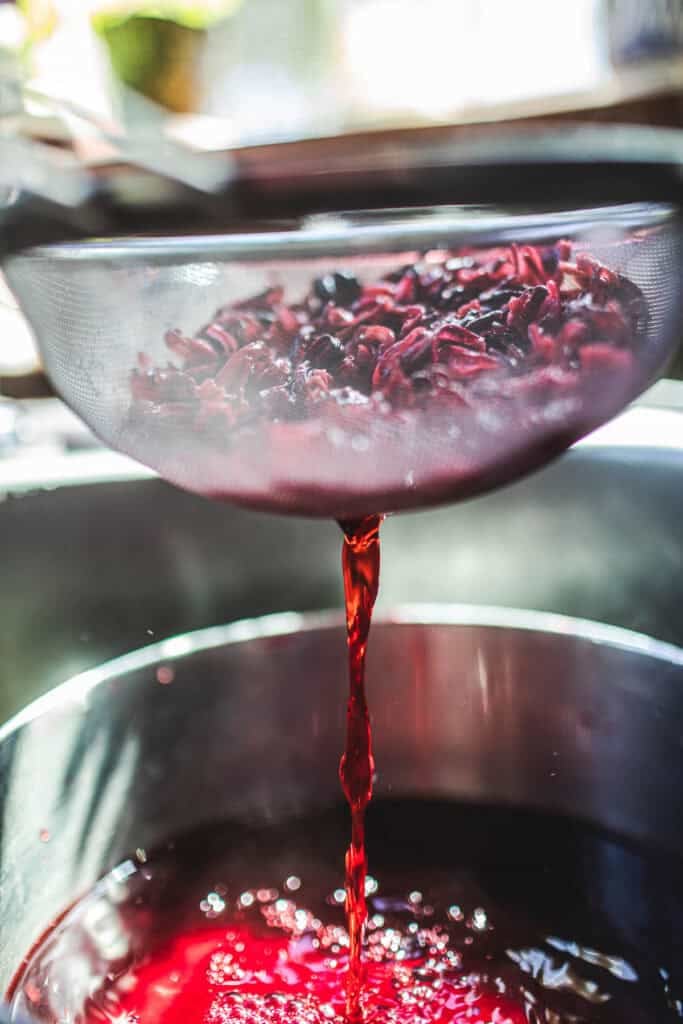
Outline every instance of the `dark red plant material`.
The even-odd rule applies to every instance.
[[[334,416],[336,407],[367,406],[373,417],[393,415],[396,411],[479,404],[491,398],[542,398],[545,393],[574,389],[579,376],[628,370],[645,327],[646,305],[640,290],[627,279],[584,254],[573,255],[569,241],[547,246],[513,245],[505,248],[429,253],[422,262],[400,268],[376,282],[363,285],[352,274],[339,271],[315,279],[302,302],[287,302],[281,286],[221,308],[193,338],[171,329],[165,341],[177,364],[155,368],[143,354],[132,376],[133,414],[170,416],[225,439],[234,429],[263,422],[288,422]]]

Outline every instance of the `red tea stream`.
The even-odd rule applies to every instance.
[[[340,780],[351,812],[351,840],[345,859],[345,881],[347,924],[349,939],[349,962],[347,984],[346,1019],[351,1024],[362,1020],[361,996],[362,990],[362,946],[367,913],[365,890],[367,871],[367,859],[365,843],[365,812],[372,795],[374,767],[371,726],[365,690],[365,659],[372,614],[379,583],[380,553],[379,535],[381,516],[371,516],[359,521],[340,524],[344,532],[342,555],[349,662],[349,695],[347,717],[346,747],[340,763]]]

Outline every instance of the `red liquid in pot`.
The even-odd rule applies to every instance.
[[[578,822],[538,813],[423,801],[396,803],[378,800],[368,806],[369,873],[364,888],[367,902],[360,1009],[367,1024],[659,1024],[680,1019],[683,939],[683,871],[680,859],[636,848]],[[212,826],[123,864],[70,910],[33,950],[14,985],[13,1009],[55,1024],[67,1020],[98,1024],[338,1024],[348,1020],[350,941],[339,852],[348,834],[348,813],[341,807],[320,815],[258,830],[234,824]]]

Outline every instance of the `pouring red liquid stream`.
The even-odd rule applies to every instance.
[[[371,726],[365,691],[365,659],[371,620],[379,583],[380,552],[379,535],[382,516],[371,516],[359,521],[340,524],[344,532],[342,555],[349,662],[349,696],[347,718],[346,748],[340,763],[340,779],[351,813],[351,841],[346,854],[345,867],[346,912],[349,937],[349,962],[347,982],[346,1019],[351,1024],[362,1020],[361,998],[363,977],[362,946],[367,913],[365,886],[367,874],[367,858],[365,846],[365,812],[372,795],[374,767]]]
[[[414,1019],[460,1024],[469,1019],[475,1004],[479,1020],[499,1024],[522,1024],[523,1018],[512,1001],[459,980],[459,953],[449,953],[438,928],[414,944],[408,931],[401,936],[401,953],[394,945],[399,932],[385,931],[376,918],[370,923],[367,963],[363,955],[368,917],[366,894],[368,863],[365,840],[365,813],[372,796],[374,768],[371,724],[365,690],[365,660],[372,615],[379,584],[381,515],[339,523],[343,531],[342,563],[345,595],[349,672],[349,692],[345,749],[340,762],[339,777],[351,814],[351,838],[345,857],[345,907],[347,939],[338,925],[328,925],[293,902],[277,898],[277,890],[262,890],[239,897],[237,920],[212,927],[160,929],[150,951],[123,972],[111,971],[101,996],[86,1003],[85,1024],[94,1024],[101,1019],[100,1002],[120,1021],[163,1024],[323,1024],[330,1020],[352,1024],[390,1020],[395,1024],[411,1024]],[[427,1011],[419,972],[435,963],[434,954],[442,957],[438,970],[444,971],[444,986]],[[240,920],[246,906],[260,909],[268,924]],[[214,892],[206,905],[213,917],[222,913],[227,903]],[[41,999],[40,988],[31,982],[23,987],[28,1000]],[[50,932],[36,950],[49,950]],[[68,954],[55,957],[60,963],[72,959]],[[454,983],[445,980],[454,969]],[[53,933],[59,943],[59,923]]]
[[[351,814],[351,839],[345,857],[345,906],[347,939],[339,925],[329,925],[293,902],[277,898],[277,890],[265,889],[239,897],[237,919],[209,928],[152,926],[155,936],[146,952],[125,969],[110,971],[100,995],[87,999],[83,1020],[95,1024],[104,1016],[131,1024],[301,1024],[358,1024],[390,1020],[395,1024],[411,1024],[416,1019],[443,1024],[465,1024],[475,1006],[479,1021],[497,1024],[523,1024],[523,1017],[512,1001],[459,979],[459,954],[448,950],[438,926],[432,933],[425,924],[424,938],[383,928],[376,917],[369,924],[366,894],[368,863],[365,840],[365,813],[372,796],[374,768],[371,724],[365,690],[365,656],[379,581],[381,515],[340,523],[344,536],[342,562],[345,596],[349,669],[349,693],[345,749],[340,762],[339,777]],[[67,944],[78,941],[78,925],[70,927],[67,913],[64,926],[58,922],[35,949],[50,962],[50,941],[57,941],[55,962],[67,965],[75,956],[59,951],[60,929],[65,927]],[[427,1010],[420,970],[434,971],[436,953],[444,984]],[[30,1003],[43,1000],[40,986],[16,980]],[[215,918],[227,907],[216,891],[203,904]],[[267,923],[239,920],[252,905],[265,917]],[[368,923],[370,927],[367,964],[362,956]],[[400,933],[401,951],[394,945]]]

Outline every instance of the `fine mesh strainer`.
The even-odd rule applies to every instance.
[[[6,275],[35,333],[46,367],[59,393],[102,439],[191,491],[281,511],[346,518],[467,496],[539,465],[617,412],[658,375],[679,340],[681,299],[680,138],[676,133],[601,130],[599,136],[584,131],[560,137],[534,135],[465,146],[429,146],[415,136],[393,149],[379,138],[361,150],[340,142],[238,155],[221,194],[160,193],[154,206],[99,189],[47,225],[28,210],[10,206]]]

